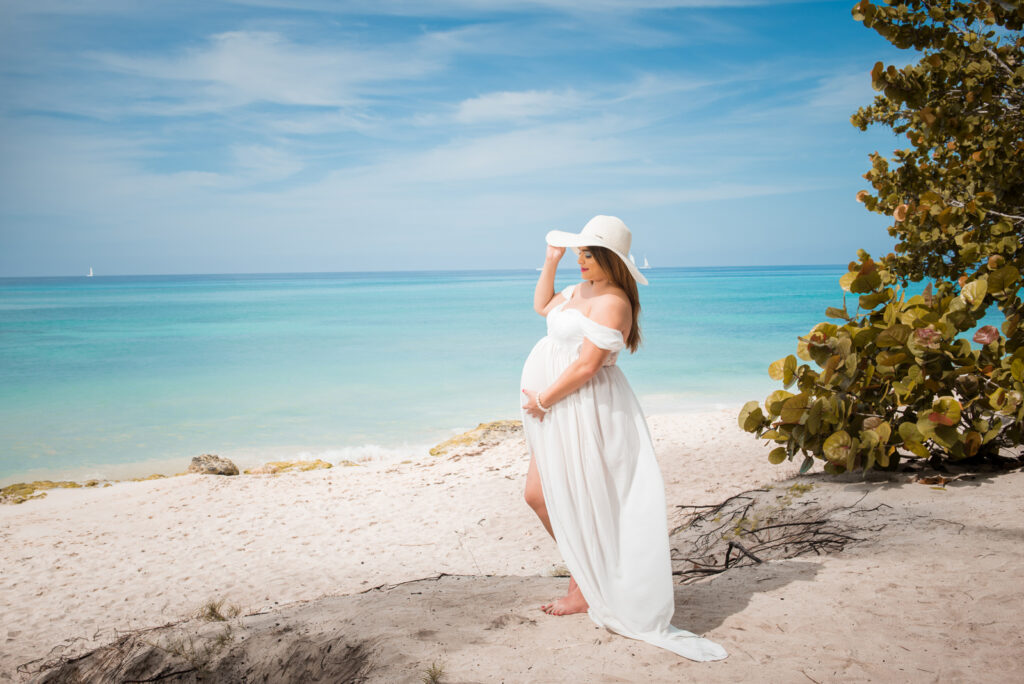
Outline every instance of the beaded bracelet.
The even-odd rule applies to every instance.
[[[546,408],[541,404],[539,391],[535,396],[535,400],[538,408],[544,413],[548,413],[551,409],[550,408]]]

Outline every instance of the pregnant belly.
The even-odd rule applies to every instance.
[[[538,391],[547,387],[558,378],[565,369],[578,355],[578,351],[557,343],[549,338],[545,337],[540,340],[531,351],[524,365],[521,377],[520,388]]]

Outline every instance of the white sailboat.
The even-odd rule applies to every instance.
[[[632,253],[628,253],[630,254],[628,256],[630,261],[635,265],[636,265],[636,262],[634,257]]]
[[[91,266],[89,269],[89,272],[86,277],[94,277],[93,269]]]
[[[643,259],[643,265],[639,267],[642,269],[647,269],[651,268],[647,259],[645,255]]]

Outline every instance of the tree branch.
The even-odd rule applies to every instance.
[[[1024,216],[1018,216],[1014,215],[1006,214],[992,210],[987,210],[987,213],[990,213],[1000,217],[1012,219],[1016,221],[1024,221]]]
[[[1014,70],[997,55],[997,54],[987,43],[982,42],[985,52],[1001,66],[1012,76],[1014,75]],[[950,26],[962,36],[966,38],[967,30],[958,26],[955,22],[950,22]],[[927,5],[930,3],[924,3]]]
[[[1018,215],[1007,214],[993,210],[985,210],[987,213],[1017,221],[1024,221],[1024,216],[1016,216]],[[950,205],[961,208],[964,207],[964,203],[959,200],[950,199],[945,201]]]

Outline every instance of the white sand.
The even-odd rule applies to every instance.
[[[468,448],[447,457],[421,457],[402,465],[373,464],[274,476],[187,476],[94,489],[51,490],[47,498],[0,508],[0,672],[12,676],[17,665],[52,654],[78,653],[110,640],[116,632],[166,623],[191,615],[208,599],[226,599],[246,612],[445,573],[472,575],[546,575],[560,560],[556,548],[521,497],[528,455],[518,436],[489,449]],[[893,506],[904,532],[898,548],[881,541],[856,547],[859,551],[768,564],[691,586],[695,624],[677,623],[723,643],[732,655],[719,670],[701,664],[699,677],[707,681],[738,681],[777,661],[790,664],[771,671],[792,674],[772,681],[902,681],[999,680],[1009,667],[1024,665],[1019,570],[1024,564],[1024,519],[1018,494],[1024,475],[1017,473],[942,492],[922,485],[874,486],[872,496]],[[795,473],[796,465],[772,466],[767,461],[768,449],[737,428],[734,408],[713,413],[652,416],[649,421],[665,478],[668,504],[717,503],[728,496]],[[607,657],[638,657],[654,672],[687,673],[685,661],[624,639]],[[945,505],[955,497],[964,519],[943,523],[915,509],[934,500]],[[593,654],[582,642],[572,647],[572,657],[588,660]],[[574,616],[562,628],[589,629],[586,617]],[[719,601],[729,607],[722,619],[700,619],[702,603],[709,615],[722,612]],[[830,643],[825,669],[815,647]],[[929,541],[942,535],[944,549]]]

